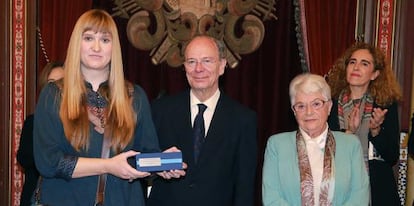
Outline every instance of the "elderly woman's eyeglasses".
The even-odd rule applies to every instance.
[[[316,99],[311,102],[310,103],[310,107],[314,110],[318,110],[322,108],[326,102],[331,101],[329,100],[325,100],[327,101],[320,99]],[[292,108],[295,112],[302,112],[306,111],[307,107],[308,104],[307,104],[300,102],[293,105]]]
[[[214,65],[217,61],[217,60],[211,57],[204,57],[206,58],[202,58],[199,62],[197,59],[191,58],[187,59],[184,63],[187,67],[191,68],[195,68],[199,63],[205,67],[209,67],[209,68],[214,66]]]

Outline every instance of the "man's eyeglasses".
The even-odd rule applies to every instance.
[[[187,59],[184,63],[187,67],[191,68],[195,68],[199,63],[205,67],[209,67],[209,68],[214,66],[214,65],[217,61],[216,59],[209,57],[204,57],[206,58],[202,58],[199,62],[197,59],[191,58]]]
[[[311,102],[310,103],[311,108],[314,110],[318,110],[322,108],[326,102],[329,102],[330,100],[325,101],[325,100],[320,99],[316,99]],[[306,111],[307,107],[308,104],[303,103],[299,102],[292,106],[292,108],[295,112],[299,112],[300,113]]]

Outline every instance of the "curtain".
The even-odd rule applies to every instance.
[[[57,1],[49,0],[38,0],[38,19],[37,28],[39,45],[38,43],[38,74],[48,61],[64,61],[66,56],[66,51],[73,28],[80,15],[92,7],[92,1],[90,0]]]
[[[337,58],[339,58],[345,50],[355,42],[355,33],[357,0],[330,1],[330,0],[321,1],[305,0],[298,0],[301,13],[301,24],[303,33],[301,35],[304,46],[307,50],[302,52],[310,59],[305,59],[310,72],[322,75],[327,74],[330,68]]]

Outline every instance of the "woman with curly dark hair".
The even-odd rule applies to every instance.
[[[365,162],[369,172],[371,188],[371,205],[400,205],[397,191],[397,187],[392,167],[397,163],[399,155],[399,131],[398,102],[401,98],[401,89],[384,54],[380,49],[366,43],[361,42],[357,42],[345,51],[344,55],[338,59],[327,76],[327,80],[332,89],[333,107],[328,122],[331,130],[340,130],[347,133],[352,133],[358,136],[362,144]]]

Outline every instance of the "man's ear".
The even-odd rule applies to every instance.
[[[225,69],[227,65],[227,61],[224,57],[223,59],[221,59],[219,67],[220,67],[219,75],[220,73],[220,75],[224,74]]]

